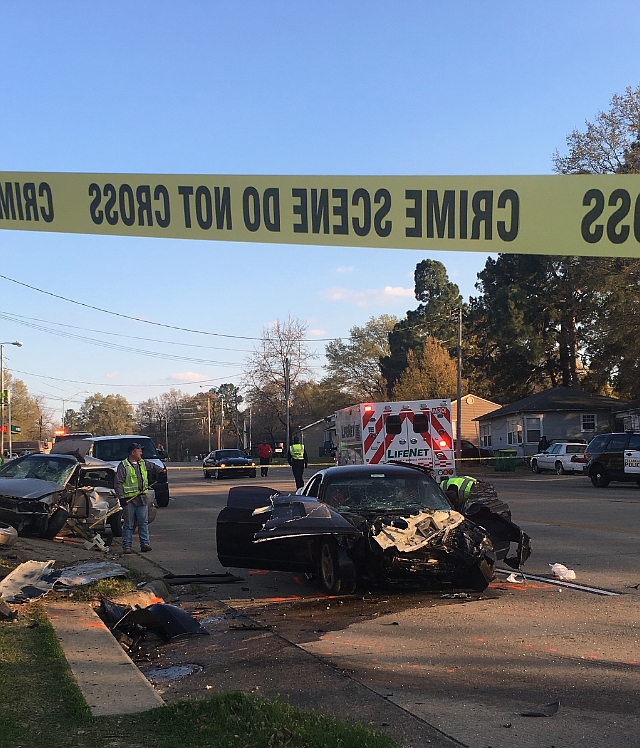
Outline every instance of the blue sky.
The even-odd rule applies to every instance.
[[[640,47],[624,32],[640,22],[638,2],[405,2],[396,5],[379,2],[152,2],[32,2],[27,5],[4,1],[0,31],[3,66],[0,170],[228,174],[549,174],[553,150],[563,149],[567,133],[608,106],[612,94],[639,84]],[[307,320],[312,340],[348,335],[349,328],[383,312],[400,316],[415,305],[412,276],[416,263],[427,256],[442,261],[466,298],[473,293],[477,273],[487,260],[483,254],[240,244],[0,231],[2,274],[48,291],[143,319],[230,335],[259,338],[265,325],[289,315]],[[116,319],[0,280],[0,341],[22,340],[23,348],[5,348],[6,366],[60,413],[63,399],[73,406],[95,391],[119,393],[136,403],[173,386],[195,394],[202,380],[239,383],[251,341],[194,336]],[[160,354],[149,357],[52,334],[32,325]],[[312,346],[321,355],[324,342]]]

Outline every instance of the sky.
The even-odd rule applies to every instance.
[[[612,95],[639,83],[640,47],[623,31],[639,26],[640,6],[637,2],[450,2],[343,2],[301,3],[297,0],[166,2],[11,2],[3,0],[0,27],[3,67],[0,126],[1,171],[191,174],[484,175],[551,174],[554,150],[564,151],[567,134],[608,107]],[[41,291],[0,279],[0,342],[22,341],[23,347],[5,346],[5,366],[36,395],[43,395],[57,418],[95,392],[121,394],[134,404],[174,387],[191,394],[227,381],[241,385],[245,361],[266,327],[289,316],[306,321],[316,379],[324,375],[322,354],[327,340],[348,336],[350,328],[382,314],[401,316],[418,305],[413,294],[413,270],[426,257],[442,262],[465,298],[476,294],[474,284],[488,257],[482,253],[315,247],[0,231],[1,274]],[[218,335],[186,333],[120,318],[59,299],[52,294],[140,319]]]

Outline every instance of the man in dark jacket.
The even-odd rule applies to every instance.
[[[288,461],[291,466],[296,483],[296,489],[300,488],[304,485],[303,474],[304,470],[308,465],[308,459],[306,449],[303,445],[300,444],[298,438],[294,438],[293,443],[289,448]]]

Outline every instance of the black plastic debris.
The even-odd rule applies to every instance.
[[[201,574],[181,575],[167,574],[163,576],[164,583],[172,585],[195,584],[225,584],[230,583],[243,582],[244,578],[227,573],[217,574]]]
[[[97,611],[97,613],[103,622],[110,628],[114,626],[119,621],[128,613],[134,609],[128,605],[120,605],[101,596],[100,601],[100,605]]]
[[[134,644],[128,646],[137,646],[149,631],[165,642],[179,639],[194,635],[208,635],[207,631],[190,615],[179,607],[163,603],[156,603],[143,609],[137,608],[126,613],[112,628],[112,633],[121,632],[128,638],[133,640]]]
[[[544,706],[538,710],[534,710],[521,713],[521,716],[528,717],[549,717],[554,715],[559,711],[560,702],[556,701],[551,703]]]

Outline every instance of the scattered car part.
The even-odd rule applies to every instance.
[[[163,580],[170,585],[197,584],[225,584],[245,581],[242,577],[233,575],[229,572],[220,574],[203,574],[181,575],[167,574],[163,576]]]
[[[10,525],[0,524],[0,545],[7,547],[9,547],[13,545],[17,539],[18,535],[17,530]]]
[[[179,607],[163,603],[157,603],[145,608],[138,608],[131,610],[122,616],[112,628],[112,632],[124,647],[132,651],[138,648],[148,632],[153,633],[166,643],[170,641],[194,635],[209,635],[197,620]]]
[[[560,702],[556,701],[546,705],[537,710],[533,710],[524,712],[521,712],[521,716],[528,717],[549,717],[555,715],[558,711],[560,706]]]

